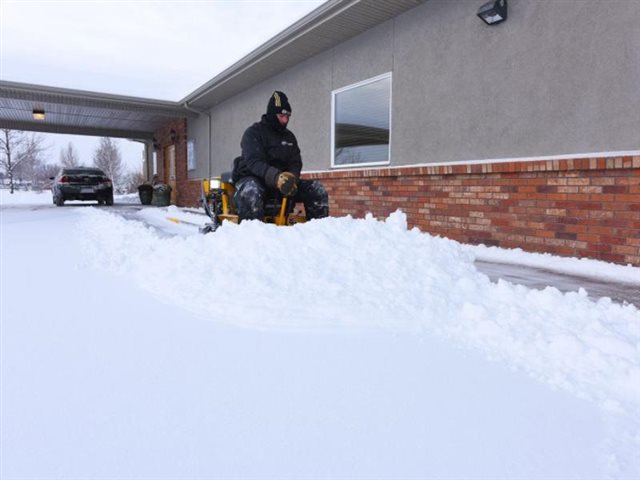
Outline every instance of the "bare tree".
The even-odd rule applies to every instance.
[[[33,182],[34,189],[41,190],[50,185],[50,178],[55,177],[62,167],[58,164],[40,163],[36,169],[33,176]]]
[[[124,167],[119,149],[115,141],[107,137],[101,137],[99,145],[94,154],[93,160],[94,166],[103,170],[112,181],[115,186],[120,186],[124,172]]]
[[[79,166],[80,164],[79,157],[77,152],[70,141],[66,149],[61,149],[60,154],[60,164],[64,167],[70,168]]]
[[[125,177],[125,185],[126,193],[138,193],[138,186],[145,182],[145,175],[140,171],[135,171],[133,172],[128,172]]]
[[[17,130],[5,129],[0,129],[0,164],[9,180],[10,193],[14,193],[16,177],[18,176],[23,179],[31,177],[41,160],[41,155],[44,150],[42,136],[37,134]]]

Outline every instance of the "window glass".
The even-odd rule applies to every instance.
[[[391,75],[387,76],[334,93],[334,166],[385,163],[389,163]]]
[[[188,170],[193,170],[196,168],[195,161],[195,143],[193,139],[189,139],[187,143],[187,160]]]

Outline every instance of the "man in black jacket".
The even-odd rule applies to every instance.
[[[292,198],[291,205],[300,202],[304,203],[307,219],[327,217],[329,213],[327,192],[319,181],[300,180],[302,162],[299,147],[295,136],[287,127],[292,112],[287,96],[282,92],[276,90],[269,99],[266,113],[262,116],[261,121],[253,124],[245,131],[241,141],[242,155],[234,160],[233,178],[236,188],[234,199],[240,220],[263,219],[265,199],[270,196],[283,195]]]

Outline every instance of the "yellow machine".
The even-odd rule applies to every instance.
[[[226,173],[221,176],[202,180],[201,199],[204,209],[211,222],[200,229],[201,233],[207,233],[215,231],[221,224],[224,219],[234,223],[240,223],[233,200],[235,189],[230,173]],[[279,195],[274,198],[268,198],[265,202],[265,215],[264,222],[282,226],[286,226],[305,222],[307,217],[293,211],[293,206],[287,197]]]

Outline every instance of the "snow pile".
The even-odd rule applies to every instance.
[[[81,226],[88,263],[132,278],[165,302],[174,304],[212,321],[260,329],[299,330],[380,329],[449,338],[459,345],[483,351],[489,358],[501,360],[543,381],[595,401],[610,409],[632,411],[640,406],[640,311],[632,305],[618,305],[605,298],[594,303],[583,291],[563,294],[555,288],[534,290],[504,282],[492,283],[487,276],[476,270],[472,253],[456,242],[407,229],[405,215],[398,212],[381,222],[374,219],[330,218],[285,229],[252,221],[237,225],[226,223],[214,234],[202,236],[192,227],[190,235],[167,237],[138,222],[129,221],[97,209],[87,209]]]
[[[146,224],[155,226],[162,230],[173,234],[190,235],[195,233],[197,228],[202,227],[211,220],[201,211],[194,211],[193,209],[179,208],[173,205],[165,208],[146,208],[139,211],[138,215]]]

